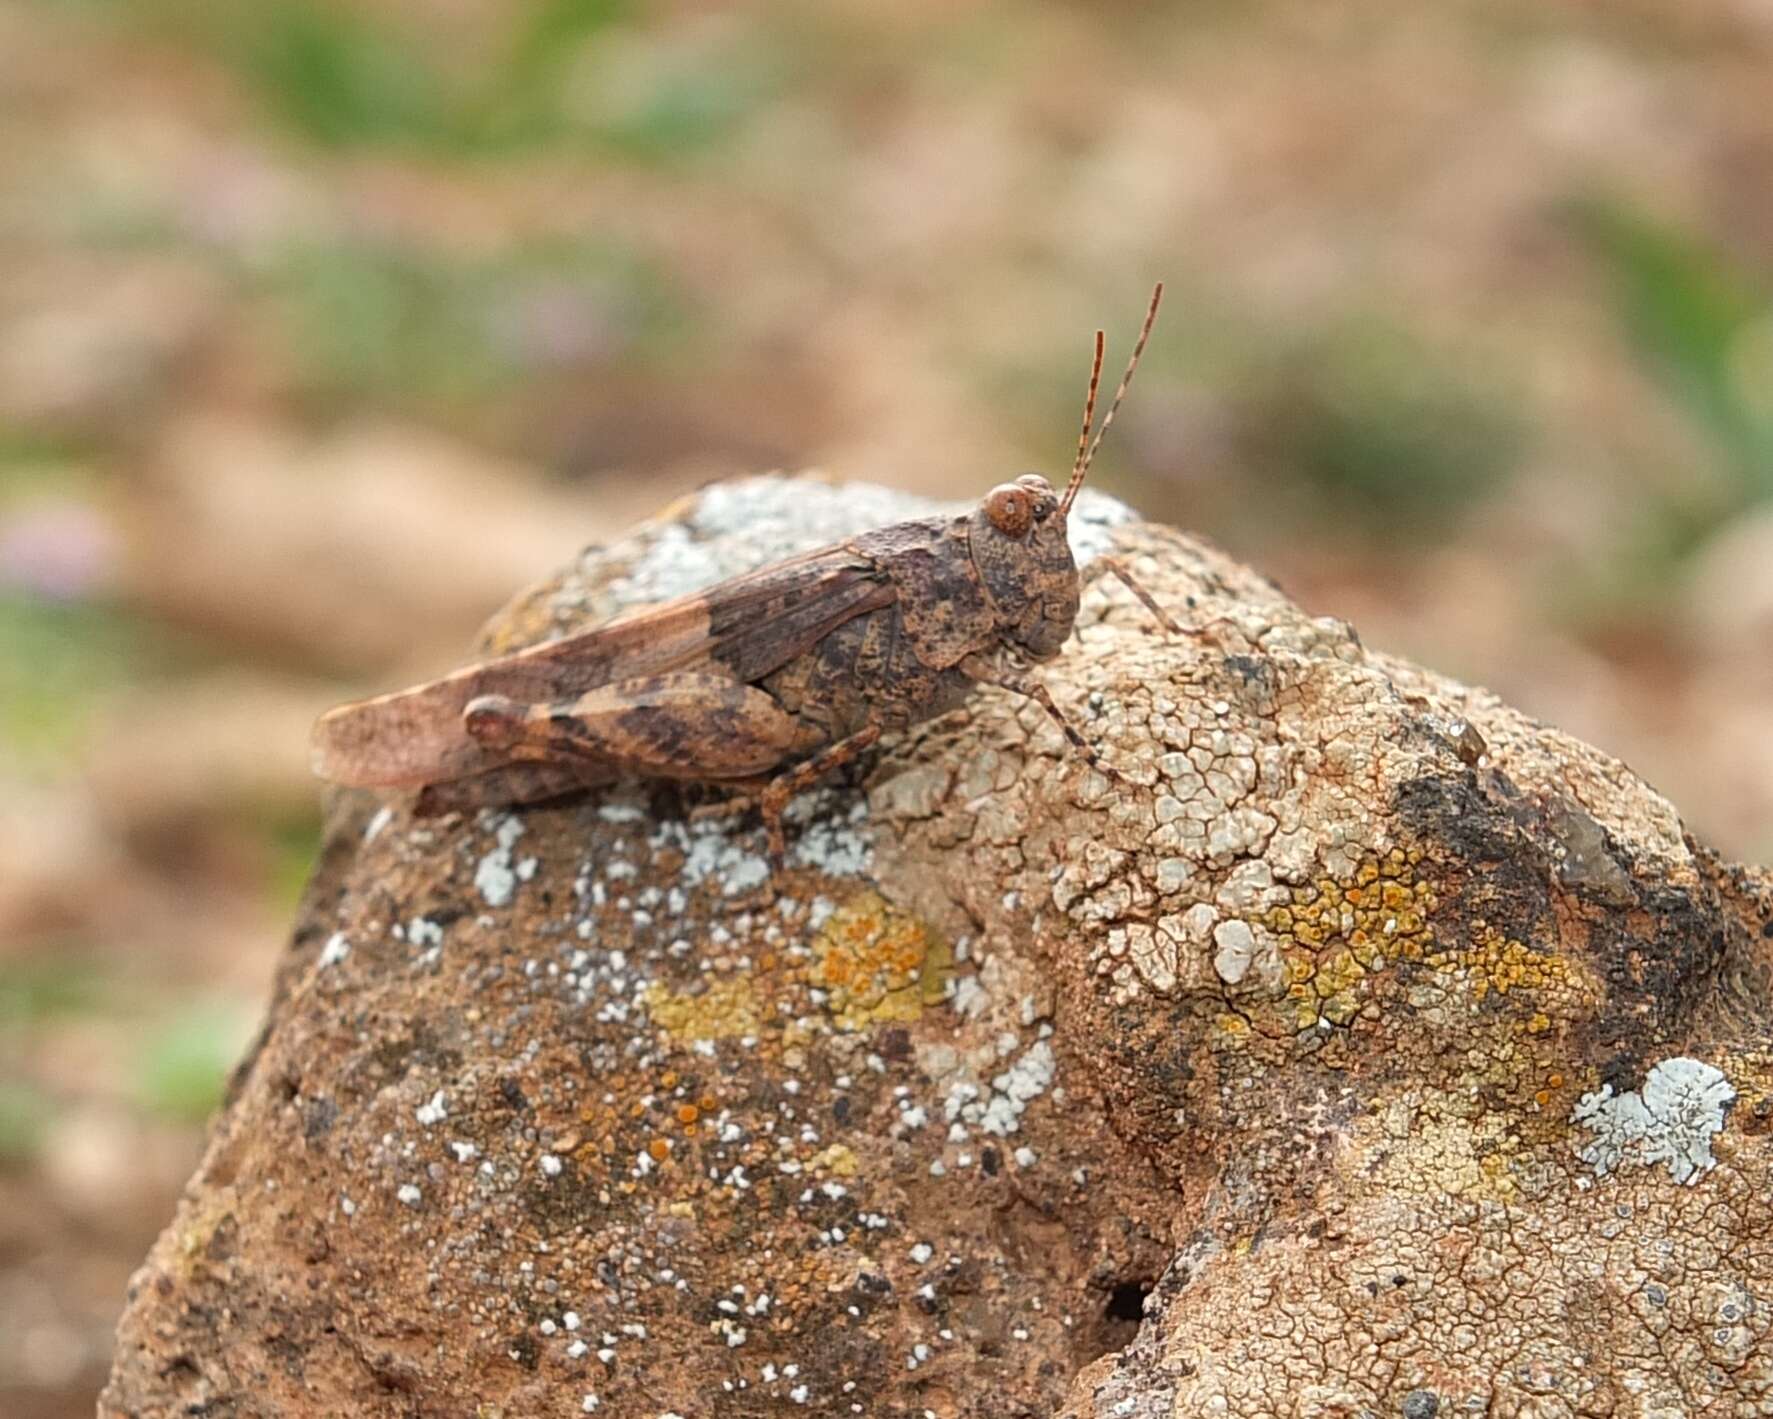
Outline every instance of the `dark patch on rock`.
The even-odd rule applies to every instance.
[[[1559,866],[1560,881],[1578,893],[1610,906],[1629,905],[1636,897],[1631,877],[1619,864],[1607,835],[1593,817],[1569,800],[1555,799],[1546,807],[1546,820],[1552,834],[1564,851]]]
[[[318,1141],[331,1129],[339,1114],[338,1104],[329,1096],[309,1100],[303,1109],[303,1135],[310,1142]]]

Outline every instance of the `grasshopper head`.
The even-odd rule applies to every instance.
[[[1067,537],[1067,509],[1046,479],[1037,474],[1025,474],[990,491],[969,520],[969,540],[973,561],[996,609],[998,626],[1012,647],[1034,660],[1046,660],[1057,654],[1071,632],[1079,604],[1078,576]]]
[[[973,561],[994,604],[999,629],[1010,646],[1033,660],[1046,660],[1057,654],[1072,631],[1080,601],[1079,579],[1067,536],[1068,515],[1097,450],[1126,393],[1150,335],[1164,290],[1161,281],[1154,289],[1143,324],[1120,384],[1099,428],[1092,429],[1105,349],[1105,334],[1098,330],[1076,459],[1069,482],[1061,497],[1040,474],[1025,474],[990,491],[970,520],[969,537]]]

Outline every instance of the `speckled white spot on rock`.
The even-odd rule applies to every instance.
[[[993,1093],[978,1123],[985,1131],[1001,1137],[1018,1130],[1020,1116],[1030,1102],[1050,1086],[1056,1071],[1056,1058],[1049,1042],[1043,1039],[1031,1046],[1010,1068],[992,1079]]]
[[[496,847],[481,858],[476,868],[475,887],[490,906],[501,907],[510,902],[518,882],[518,875],[512,864],[512,848],[526,830],[521,820],[513,816],[505,816],[495,830]]]
[[[1583,1096],[1572,1111],[1572,1120],[1594,1134],[1590,1142],[1577,1147],[1578,1155],[1602,1176],[1622,1167],[1665,1165],[1674,1181],[1691,1184],[1717,1164],[1709,1143],[1723,1129],[1728,1106],[1736,1092],[1720,1070],[1694,1058],[1676,1057],[1658,1063],[1648,1072],[1642,1089],[1616,1094],[1611,1085]]]

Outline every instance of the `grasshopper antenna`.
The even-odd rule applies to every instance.
[[[1092,441],[1090,433],[1104,355],[1104,334],[1098,330],[1096,337],[1096,351],[1086,401],[1083,430],[1080,436],[1078,458],[1060,506],[1062,515],[1068,512],[1107,430],[1127,392],[1152,330],[1164,290],[1161,280],[1155,286],[1140,333],[1114,397]]]
[[[1105,331],[1097,330],[1095,337],[1095,350],[1084,410],[1083,421],[1072,476],[1061,505],[1062,511],[1068,511],[1074,496],[1081,484],[1088,467],[1087,452],[1094,416],[1094,412],[1105,355]]]

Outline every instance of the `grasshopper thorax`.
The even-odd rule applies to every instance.
[[[1068,540],[1066,510],[1046,479],[1037,474],[1025,474],[990,491],[969,519],[968,538],[973,563],[990,598],[999,629],[1012,648],[1037,661],[1056,655],[1072,631],[1079,604],[1078,576]]]

